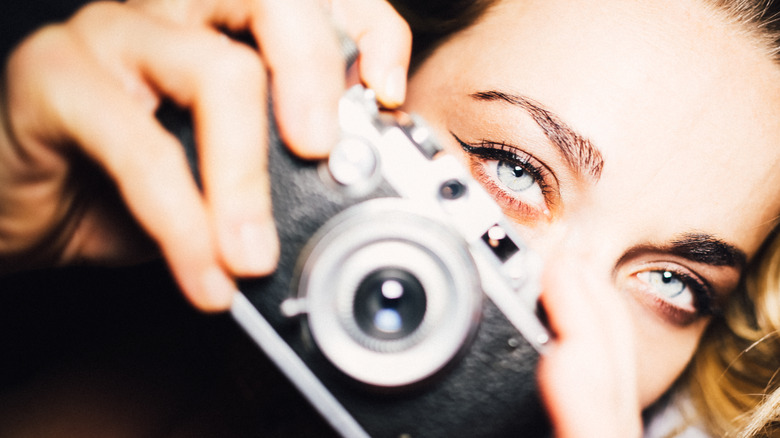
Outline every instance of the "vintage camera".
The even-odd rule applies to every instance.
[[[536,390],[535,369],[539,353],[551,339],[537,316],[538,260],[520,241],[496,204],[451,155],[444,154],[423,122],[405,114],[379,111],[372,91],[356,85],[340,101],[339,115],[343,136],[327,162],[307,162],[291,155],[272,129],[270,157],[274,213],[282,245],[279,269],[270,277],[244,282],[231,310],[234,318],[339,433],[348,437],[468,437],[547,436],[550,430]],[[192,153],[192,138],[178,128],[173,129]]]

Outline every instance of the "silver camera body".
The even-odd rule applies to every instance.
[[[279,270],[272,278],[246,283],[232,309],[233,316],[340,434],[347,436],[503,436],[513,432],[525,436],[546,436],[549,429],[537,398],[534,371],[539,353],[551,339],[537,315],[539,261],[524,245],[491,197],[451,155],[444,154],[425,124],[405,114],[380,112],[372,91],[356,85],[340,101],[339,117],[343,136],[327,162],[311,163],[294,159],[272,135],[271,170],[275,213],[283,248]]]
[[[356,85],[341,98],[339,114],[343,137],[326,162],[309,162],[292,156],[272,128],[269,154],[274,214],[281,242],[281,256],[277,271],[268,278],[244,281],[230,311],[238,323],[342,437],[358,437],[549,436],[549,426],[537,392],[535,374],[538,355],[550,341],[550,335],[537,315],[539,259],[525,246],[493,200],[452,155],[445,155],[424,122],[402,113],[379,111],[373,92]],[[194,161],[192,134],[163,117],[162,122],[178,136]]]

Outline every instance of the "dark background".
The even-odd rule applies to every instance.
[[[46,432],[38,436],[89,436],[94,428],[97,436],[108,436],[106,423],[130,432],[118,436],[325,436],[332,434],[325,424],[226,314],[206,315],[195,310],[182,298],[163,263],[153,262],[142,265],[117,269],[81,267],[28,272],[0,278],[0,436],[29,436],[31,425]],[[79,433],[65,434],[67,427]]]
[[[27,0],[15,2],[4,2],[2,6],[0,34],[0,53],[4,59],[11,48],[26,35],[44,24],[63,20],[70,16],[80,5],[88,3],[84,0]]]

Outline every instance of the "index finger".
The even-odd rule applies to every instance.
[[[619,297],[609,293],[608,279],[597,278],[565,257],[559,257],[556,268],[545,269],[541,300],[551,328],[555,332],[557,341],[542,358],[539,365],[539,385],[557,436],[564,437],[592,436],[611,437],[639,436],[640,426],[633,335],[633,328]],[[605,414],[610,416],[605,422]]]
[[[258,38],[258,44],[269,68],[275,115],[279,126],[280,133],[294,152],[305,158],[318,158],[326,156],[338,138],[338,126],[337,113],[338,101],[345,88],[345,62],[340,51],[337,35],[326,13],[319,4],[310,0],[300,0],[284,1],[264,0],[259,2],[263,12],[254,16],[253,29]]]
[[[331,12],[334,20],[357,44],[360,52],[359,65],[361,79],[376,92],[381,103],[390,108],[400,106],[405,99],[406,83],[411,53],[412,34],[409,26],[390,4],[384,0],[331,0]]]

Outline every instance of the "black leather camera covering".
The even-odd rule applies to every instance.
[[[435,376],[413,387],[390,390],[368,387],[352,380],[335,368],[319,351],[309,335],[304,320],[284,317],[280,311],[281,302],[292,295],[291,286],[299,253],[309,239],[328,219],[349,206],[362,201],[343,194],[322,183],[317,171],[318,163],[297,159],[283,146],[273,125],[270,134],[270,166],[274,215],[282,244],[280,261],[276,271],[271,277],[242,282],[241,289],[251,302],[370,435],[376,437],[504,437],[508,436],[545,437],[550,435],[549,423],[538,396],[535,373],[539,355],[522,337],[489,299],[484,298],[483,315],[476,335],[463,354]],[[194,160],[191,129],[180,113],[167,109],[160,113],[161,120],[182,141],[190,156]],[[365,198],[395,196],[389,187],[381,187]]]

